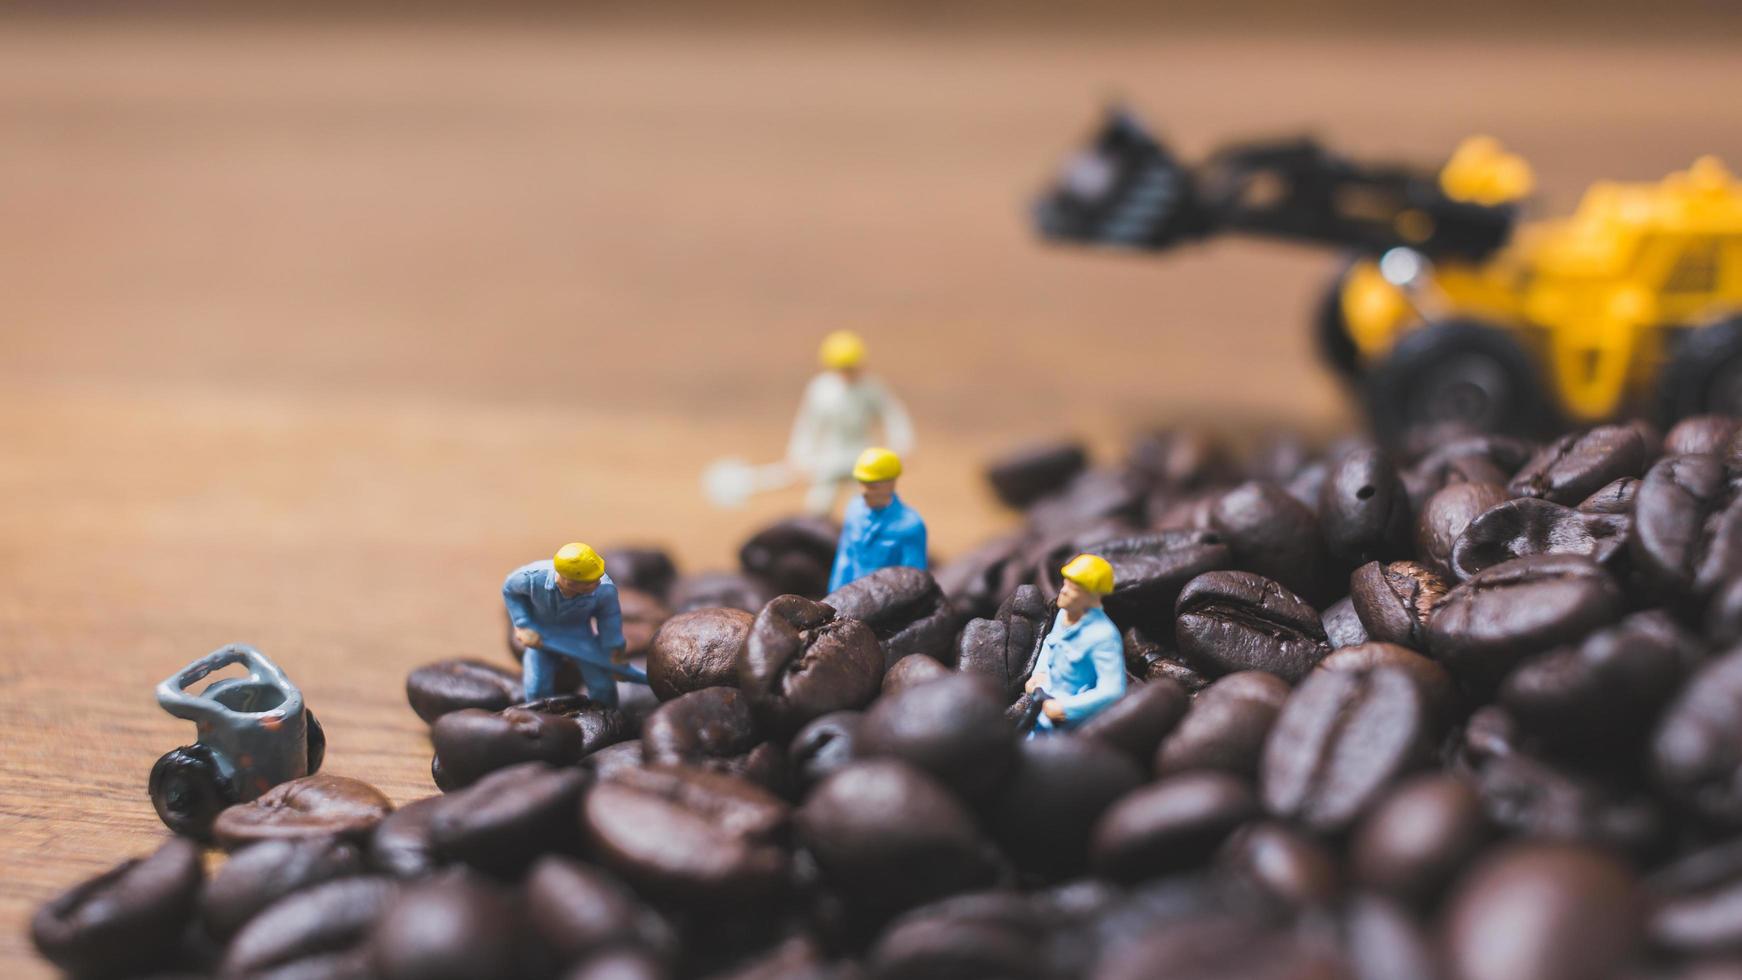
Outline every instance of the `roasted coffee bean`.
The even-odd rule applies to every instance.
[[[1458,578],[1465,581],[1479,572],[1513,558],[1550,554],[1582,555],[1603,564],[1623,551],[1631,523],[1628,516],[1586,513],[1542,499],[1525,497],[1507,501],[1490,508],[1469,523],[1455,544],[1451,556],[1451,568]]]
[[[991,618],[1005,597],[1002,583],[1019,557],[1027,540],[1022,533],[1012,533],[986,542],[948,560],[934,571],[934,577],[940,588],[964,617]]]
[[[884,930],[869,955],[871,977],[886,980],[955,980],[962,977],[997,977],[1012,980],[1044,980],[1050,975],[1045,963],[1047,923],[1027,897],[1002,891],[955,896],[917,908],[899,917]]]
[[[1346,596],[1325,609],[1320,618],[1329,644],[1333,650],[1368,642],[1370,637],[1355,608],[1352,598]]]
[[[1206,571],[1233,567],[1233,552],[1214,532],[1203,530],[1173,530],[1087,543],[1080,550],[1095,553],[1109,562],[1114,570],[1115,591],[1105,598],[1105,611],[1122,627],[1139,627],[1165,633],[1170,627],[1175,602],[1185,584]],[[1055,596],[1062,583],[1062,561],[1045,567],[1047,594]]]
[[[1725,465],[1713,456],[1682,456],[1662,458],[1644,476],[1635,499],[1630,555],[1639,575],[1649,587],[1666,596],[1681,598],[1690,592],[1704,598],[1725,581],[1742,573],[1742,497],[1734,497],[1726,483]]]
[[[1313,672],[1290,694],[1268,736],[1259,774],[1264,804],[1273,815],[1294,819],[1321,833],[1336,833],[1364,813],[1397,778],[1425,762],[1439,735],[1437,715],[1412,676],[1396,667],[1381,666],[1366,670],[1322,670]]]
[[[647,657],[650,653],[653,637],[671,614],[665,605],[651,594],[630,588],[619,588],[619,601],[626,656],[633,658]]]
[[[965,799],[976,801],[995,789],[1014,762],[1016,741],[1010,725],[1004,718],[1004,707],[981,679],[958,674],[879,699],[865,713],[855,740],[855,754],[861,758],[895,758],[920,768]]]
[[[493,713],[467,708],[441,716],[430,730],[439,771],[438,786],[449,791],[469,786],[488,773],[523,762],[540,761],[555,765],[573,765],[589,752],[582,727],[573,719],[516,706]]]
[[[1047,496],[1058,493],[1086,468],[1088,457],[1084,447],[1075,440],[1031,445],[1006,453],[987,466],[985,476],[995,496],[1007,506],[1021,510]]]
[[[1323,585],[1322,577],[1327,557],[1317,518],[1312,511],[1275,484],[1253,480],[1222,496],[1214,506],[1211,525],[1231,549],[1235,567],[1282,584],[1288,591],[1317,596]]]
[[[1418,514],[1427,500],[1441,490],[1462,483],[1484,483],[1502,485],[1537,452],[1538,446],[1527,440],[1495,435],[1460,436],[1436,445],[1401,475],[1409,489],[1412,507]]]
[[[1144,782],[1144,772],[1123,753],[1101,742],[1067,734],[1050,737],[1029,739],[1019,743],[1016,765],[989,811],[990,831],[1020,870],[1052,880],[1082,873],[1086,867],[1088,834],[1111,803],[1138,788]]]
[[[1160,776],[1196,769],[1220,770],[1247,776],[1256,776],[1266,738],[1289,691],[1288,683],[1273,675],[1254,670],[1227,675],[1200,692],[1174,730],[1162,740],[1156,754],[1154,769]]]
[[[359,780],[321,773],[276,785],[253,801],[222,810],[213,825],[214,840],[224,849],[231,850],[259,841],[334,835],[357,837],[365,835],[394,809],[390,800],[376,788]]]
[[[418,668],[409,674],[406,681],[406,695],[413,709],[422,720],[431,723],[441,715],[464,708],[498,711],[522,700],[522,679],[518,673],[492,664],[474,660],[444,660]]]
[[[30,926],[31,938],[40,953],[68,974],[94,977],[130,975],[168,963],[195,909],[203,876],[200,846],[187,838],[173,837],[147,858],[130,860],[51,899],[35,913]]]
[[[1579,503],[1576,509],[1585,513],[1631,516],[1637,491],[1641,483],[1641,479],[1630,477],[1623,477],[1606,485]]]
[[[519,915],[508,897],[499,887],[464,874],[446,874],[408,886],[379,920],[369,941],[370,964],[383,980],[462,980],[490,976],[512,976],[524,973],[519,953],[525,946],[519,935]]]
[[[580,809],[583,832],[595,859],[646,894],[684,905],[715,907],[767,900],[783,889],[790,859],[782,844],[790,817],[788,806],[778,798],[743,779],[684,767],[652,767],[622,770],[584,792]]]
[[[1177,653],[1140,627],[1131,627],[1121,631],[1127,674],[1141,681],[1154,680],[1166,680],[1177,685],[1189,693],[1199,690],[1208,685],[1209,679],[1180,660]],[[1172,641],[1171,627],[1167,634],[1168,643]]]
[[[1126,459],[1127,466],[1144,477],[1152,487],[1159,489],[1188,490],[1212,484],[1229,482],[1235,476],[1235,467],[1225,445],[1211,433],[1194,429],[1166,429],[1140,434],[1132,440]]]
[[[662,602],[666,601],[677,578],[676,564],[667,551],[658,547],[618,547],[604,549],[600,553],[613,580],[620,589],[631,589],[643,592]]]
[[[1097,468],[1085,470],[1074,477],[1059,491],[1035,502],[1026,512],[1030,528],[1043,535],[1084,527],[1100,520],[1132,522],[1137,519],[1143,507],[1147,487],[1142,475],[1128,469]]]
[[[1018,587],[1000,606],[993,620],[972,620],[965,625],[958,644],[957,666],[961,672],[979,675],[1003,686],[1006,696],[1012,698],[1019,694],[1037,659],[1040,641],[1054,611],[1034,585],[1023,585]]]
[[[795,820],[800,840],[814,856],[827,881],[867,908],[894,911],[954,892],[990,884],[996,873],[994,856],[969,813],[942,785],[917,768],[891,758],[858,762],[829,776],[813,790]]]
[[[1585,557],[1566,555],[1544,555],[1515,559],[1486,569],[1446,594],[1428,621],[1428,650],[1459,678],[1484,687],[1495,684],[1518,663],[1534,653],[1577,640],[1590,631],[1615,620],[1621,612],[1621,595],[1614,581],[1596,563]]]
[[[756,618],[737,664],[739,683],[759,719],[777,733],[793,733],[810,720],[833,711],[862,707],[877,696],[885,666],[884,653],[870,627],[854,619],[837,617],[832,607],[789,594],[772,600]]]
[[[649,764],[695,765],[729,770],[729,760],[738,759],[753,749],[762,740],[747,699],[735,688],[709,687],[682,695],[661,705],[644,723],[641,742],[644,760]]]
[[[1482,482],[1453,483],[1436,492],[1421,505],[1416,522],[1415,536],[1416,558],[1443,577],[1452,577],[1451,556],[1456,543],[1471,521],[1484,512],[1508,499],[1507,491],[1499,484]]]
[[[745,574],[767,583],[777,593],[789,593],[816,599],[826,593],[841,528],[832,521],[824,517],[796,516],[782,519],[759,531],[746,541],[739,553],[740,566]]]
[[[1662,611],[1650,611],[1631,615],[1616,625],[1592,633],[1579,644],[1538,655],[1511,673],[1499,690],[1499,700],[1526,731],[1564,754],[1597,755],[1608,752],[1625,752],[1645,742],[1658,715],[1697,666],[1703,652],[1697,642]]]
[[[1569,506],[1574,505],[1617,478],[1641,476],[1645,469],[1647,449],[1641,430],[1628,425],[1608,425],[1564,436],[1541,449],[1515,473],[1508,485],[1514,496],[1538,497]]]
[[[351,876],[308,887],[286,896],[255,915],[228,944],[219,973],[227,977],[296,975],[311,976],[364,976],[370,973],[356,968],[366,962],[368,934],[400,895],[401,885],[392,879],[373,876]],[[340,972],[341,965],[355,972]]]
[[[330,880],[364,873],[365,867],[363,852],[356,844],[335,836],[290,840],[272,840],[245,847],[229,857],[213,877],[200,898],[202,920],[210,934],[220,939],[228,938],[258,912],[291,892]]]
[[[857,755],[856,743],[863,720],[863,713],[855,711],[839,711],[822,716],[806,724],[793,738],[789,748],[790,760],[800,788],[807,791],[829,775],[851,763]]]
[[[1401,670],[1412,678],[1429,705],[1436,713],[1436,724],[1444,724],[1457,716],[1458,696],[1450,674],[1439,664],[1418,653],[1397,645],[1373,642],[1337,650],[1320,662],[1316,670],[1348,670],[1360,672],[1383,666]]]
[[[1598,851],[1555,844],[1512,845],[1486,857],[1459,882],[1445,915],[1444,944],[1452,976],[1461,980],[1515,980],[1524,976],[1546,980],[1581,980],[1614,975],[1635,949],[1640,932],[1640,911],[1633,877],[1623,865]]]
[[[1661,455],[1669,456],[1701,454],[1706,455],[1721,455],[1738,431],[1739,420],[1731,416],[1717,415],[1688,416],[1676,423],[1664,437]]]
[[[369,867],[378,872],[401,878],[420,877],[434,870],[446,861],[437,850],[430,834],[430,822],[444,797],[439,795],[418,800],[397,809],[377,825],[369,836],[367,850]]]
[[[711,572],[683,576],[673,585],[668,605],[674,615],[706,608],[732,608],[753,614],[759,611],[775,594],[766,583],[751,576],[734,572]]]
[[[1125,752],[1142,765],[1152,759],[1161,740],[1175,727],[1186,712],[1189,702],[1186,691],[1171,680],[1159,679],[1131,687],[1123,697],[1078,727],[1075,733],[1082,737],[1099,739]]]
[[[562,976],[562,980],[668,980],[672,975],[663,963],[655,956],[642,950],[632,948],[607,950],[578,964]]]
[[[1218,873],[1264,900],[1291,909],[1327,905],[1336,898],[1340,884],[1336,860],[1326,847],[1315,839],[1280,823],[1269,821],[1257,821],[1242,826],[1223,844],[1215,860]]]
[[[639,901],[625,885],[602,870],[565,857],[550,855],[540,859],[526,879],[526,909],[531,926],[562,962],[573,963],[613,946],[628,944],[668,960],[677,952],[677,937],[670,923],[655,910]]]
[[[1388,561],[1405,555],[1413,523],[1407,493],[1389,458],[1377,448],[1365,447],[1342,454],[1332,465],[1319,496],[1317,510],[1319,523],[1331,558],[1346,568],[1377,560]]]
[[[663,702],[684,694],[711,687],[737,685],[736,664],[748,637],[755,616],[740,609],[714,607],[691,610],[668,619],[653,637],[647,663],[649,687]]]
[[[1364,894],[1356,896],[1345,905],[1343,943],[1349,957],[1353,980],[1438,980],[1442,975],[1434,945],[1420,925],[1402,907],[1379,895]]]
[[[957,614],[929,573],[915,568],[893,567],[878,570],[843,587],[825,597],[824,602],[835,609],[837,616],[861,621],[872,628],[884,650],[886,667],[911,654],[922,654],[941,660],[950,659],[959,621]]]
[[[579,767],[591,773],[597,778],[605,778],[624,768],[640,768],[644,760],[644,752],[641,740],[637,739],[616,743],[601,749],[587,756],[581,762]]]
[[[1730,579],[1717,588],[1709,604],[1704,619],[1704,637],[1715,648],[1727,648],[1742,640],[1742,577]]]
[[[884,676],[881,686],[881,696],[885,697],[930,681],[952,676],[954,672],[937,660],[924,654],[911,654],[903,657],[890,667]]]
[[[1125,795],[1103,814],[1090,834],[1090,858],[1097,875],[1129,883],[1208,861],[1216,847],[1241,824],[1259,815],[1258,803],[1247,781],[1224,772],[1202,771],[1170,776]]]
[[[1652,906],[1646,930],[1654,946],[1683,955],[1711,955],[1742,950],[1742,840],[1732,840],[1694,851],[1654,872],[1646,883]]]
[[[1376,641],[1418,649],[1425,648],[1426,622],[1448,590],[1448,584],[1427,566],[1413,561],[1400,561],[1386,564],[1375,561],[1362,566],[1353,573],[1350,582],[1350,601],[1367,636]]]
[[[1654,855],[1664,843],[1665,819],[1658,805],[1623,778],[1595,778],[1559,768],[1533,756],[1517,751],[1484,761],[1476,771],[1475,786],[1490,822],[1508,832],[1534,838],[1592,844],[1637,855]]]
[[[540,762],[528,762],[493,772],[469,787],[446,796],[429,821],[429,835],[439,853],[505,879],[518,875],[544,852],[569,853],[578,851],[579,839],[575,816],[579,798],[589,781],[588,774],[575,768],[557,769]]]
[[[1694,673],[1665,711],[1653,737],[1651,749],[1655,774],[1660,784],[1679,803],[1719,827],[1732,830],[1742,828],[1742,650],[1734,650],[1708,662]]]
[[[1164,975],[1169,980],[1223,980],[1236,977],[1242,980],[1329,980],[1346,976],[1348,970],[1334,950],[1324,943],[1230,917],[1217,917],[1174,922],[1147,933],[1140,940],[1120,945],[1091,975],[1094,980],[1146,980]],[[1165,974],[1156,972],[1160,964],[1165,964]]]
[[[1248,572],[1217,571],[1198,576],[1184,587],[1177,604],[1176,637],[1181,653],[1190,661],[1223,673],[1245,670],[1265,670],[1292,682],[1301,678],[1330,651],[1317,611],[1305,601],[1270,579]]]
[[[1455,875],[1485,843],[1490,833],[1477,793],[1464,781],[1446,774],[1428,774],[1405,781],[1384,797],[1362,821],[1353,839],[1350,862],[1352,876],[1362,885],[1420,908],[1436,900]]]

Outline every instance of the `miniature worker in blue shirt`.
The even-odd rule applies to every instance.
[[[1102,598],[1114,590],[1114,577],[1111,565],[1098,555],[1080,554],[1061,569],[1064,580],[1058,598],[1058,614],[1043,644],[1034,670],[1024,687],[1028,692],[1043,688],[1047,696],[1036,724],[1036,731],[1078,726],[1118,700],[1125,692],[1127,684],[1121,633],[1102,608]]]
[[[862,495],[848,502],[828,587],[831,592],[882,568],[899,567],[927,568],[926,529],[923,519],[896,496],[896,480],[902,473],[901,460],[892,450],[874,447],[864,450],[857,459],[851,475],[861,484]]]
[[[619,703],[614,676],[625,671],[611,666],[627,663],[618,590],[605,571],[605,562],[593,548],[579,542],[564,545],[551,560],[537,561],[510,572],[503,586],[503,596],[516,640],[526,647],[523,665],[524,697],[529,700],[553,695],[558,656],[577,659],[589,698],[606,706]]]

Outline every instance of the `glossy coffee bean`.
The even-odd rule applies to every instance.
[[[987,466],[985,476],[995,496],[1008,507],[1023,509],[1045,497],[1059,492],[1087,467],[1087,454],[1083,446],[1075,441],[1061,441],[1025,446],[1002,455]]]
[[[775,594],[765,582],[751,576],[735,572],[710,572],[682,576],[673,584],[668,603],[670,611],[675,615],[706,608],[730,608],[754,614],[762,608]]]
[[[1442,974],[1434,942],[1422,925],[1405,909],[1390,899],[1374,894],[1359,894],[1346,903],[1343,921],[1343,936],[1353,980],[1440,980]]]
[[[949,660],[960,618],[930,574],[922,569],[895,567],[878,570],[829,594],[823,601],[836,610],[837,616],[860,621],[871,627],[883,649],[887,667],[912,654],[921,654],[941,660]]]
[[[1647,447],[1640,430],[1627,425],[1608,425],[1564,436],[1539,450],[1513,477],[1508,486],[1513,495],[1535,497],[1570,506],[1575,505],[1605,485],[1619,478],[1640,476],[1645,470]]]
[[[884,757],[902,760],[926,772],[965,800],[977,800],[994,791],[1013,765],[1016,752],[1016,736],[1004,714],[1004,706],[986,683],[975,677],[957,675],[918,686],[877,700],[864,714],[854,745],[857,756],[868,759]]]
[[[661,547],[619,547],[603,549],[600,553],[613,580],[622,589],[632,589],[646,593],[662,603],[666,601],[677,578],[676,564],[668,552]]]
[[[965,625],[958,642],[957,668],[964,673],[978,675],[1003,686],[1006,696],[1012,698],[1019,694],[1037,659],[1040,640],[1051,619],[1052,609],[1037,586],[1021,585],[1000,605],[994,618],[972,620]]]
[[[1456,875],[1486,842],[1490,832],[1478,796],[1467,783],[1451,775],[1429,774],[1406,780],[1386,795],[1362,821],[1354,836],[1350,856],[1351,874],[1362,886],[1422,908],[1436,899]]]
[[[440,774],[437,782],[445,791],[466,787],[489,773],[521,762],[540,761],[555,765],[572,765],[588,753],[584,731],[576,721],[557,714],[534,711],[518,706],[494,713],[467,708],[441,716],[430,730]]]
[[[1291,592],[1316,595],[1320,589],[1327,558],[1318,520],[1313,511],[1293,498],[1277,485],[1253,480],[1224,495],[1216,502],[1212,515],[1212,527],[1232,550],[1235,567],[1280,583]]]
[[[810,720],[833,711],[863,707],[878,695],[885,666],[885,655],[870,627],[856,620],[837,617],[832,607],[791,594],[773,599],[756,618],[738,662],[739,688],[744,692],[759,720],[777,733],[794,733]]]
[[[52,898],[36,912],[30,923],[30,936],[39,953],[69,974],[94,977],[132,975],[143,969],[165,964],[173,955],[187,924],[193,915],[203,877],[200,846],[187,838],[173,837],[147,858],[129,860]]]
[[[1607,484],[1579,503],[1576,509],[1586,513],[1631,516],[1638,489],[1642,480],[1632,477],[1624,477]]]
[[[1123,697],[1078,727],[1075,733],[1081,737],[1101,740],[1125,752],[1140,764],[1148,764],[1163,738],[1176,726],[1187,710],[1189,699],[1185,690],[1174,681],[1162,678],[1129,687]]]
[[[1733,840],[1696,850],[1655,871],[1646,882],[1651,908],[1646,927],[1653,946],[1684,956],[1719,956],[1742,948],[1742,842]]]
[[[1405,488],[1388,456],[1376,448],[1364,447],[1341,454],[1332,465],[1320,491],[1317,510],[1318,519],[1331,559],[1345,568],[1376,560],[1389,561],[1405,555],[1412,529],[1412,514]]]
[[[827,518],[797,516],[782,519],[759,531],[746,541],[739,553],[740,565],[745,574],[767,583],[777,594],[787,593],[817,598],[826,592],[841,527]]]
[[[1742,650],[1733,650],[1700,666],[1664,712],[1651,741],[1652,763],[1657,780],[1674,799],[1698,816],[1724,829],[1742,829]]]
[[[1003,850],[1021,870],[1050,880],[1083,873],[1087,863],[1087,843],[1091,829],[1109,806],[1144,783],[1144,772],[1127,755],[1100,741],[1068,735],[1028,739],[1019,743],[1016,765],[988,812],[991,831]]]
[[[200,896],[201,916],[208,932],[219,939],[228,938],[259,911],[294,891],[330,880],[364,873],[365,865],[363,851],[355,843],[338,837],[320,837],[304,839],[267,841],[241,849],[227,859]]]
[[[574,963],[610,947],[625,944],[667,959],[675,954],[678,940],[671,924],[659,913],[639,900],[626,885],[600,869],[566,857],[551,855],[541,858],[525,880],[526,910],[530,925],[562,962]]]
[[[1612,851],[1644,856],[1658,853],[1665,843],[1666,821],[1661,805],[1640,791],[1625,774],[1584,774],[1523,752],[1515,751],[1483,761],[1476,771],[1473,782],[1490,823],[1508,833],[1534,838],[1599,846]]]
[[[633,658],[641,658],[650,655],[652,640],[658,630],[671,615],[670,611],[659,599],[648,593],[636,589],[619,588],[619,601],[626,656]]]
[[[1320,618],[1329,644],[1334,650],[1367,642],[1371,639],[1354,606],[1352,598],[1344,597],[1325,609]]]
[[[1410,491],[1412,506],[1418,513],[1427,500],[1441,490],[1462,483],[1484,483],[1504,485],[1540,448],[1528,440],[1496,435],[1460,436],[1434,445],[1401,475]]]
[[[1183,586],[1204,572],[1233,567],[1233,552],[1214,532],[1201,530],[1173,530],[1085,543],[1062,557],[1066,560],[1081,551],[1089,551],[1106,559],[1114,570],[1115,590],[1103,600],[1106,612],[1121,627],[1135,626],[1166,631],[1171,621],[1171,612]],[[1062,582],[1062,561],[1049,561],[1044,569],[1047,595],[1055,597]]]
[[[1188,490],[1230,481],[1234,476],[1236,468],[1226,445],[1213,433],[1198,429],[1170,428],[1138,434],[1131,440],[1126,458],[1127,466],[1145,478],[1152,488],[1160,490]]]
[[[616,743],[599,750],[582,759],[579,767],[591,773],[597,778],[605,778],[625,768],[640,768],[644,761],[644,752],[641,740],[637,739]]]
[[[991,618],[1007,594],[1002,585],[1007,575],[1014,574],[1013,567],[1027,542],[1024,534],[1017,532],[992,539],[950,558],[934,570],[934,577],[940,588],[964,617]]]
[[[1460,580],[1466,580],[1483,570],[1513,558],[1549,554],[1581,555],[1605,564],[1624,550],[1632,521],[1628,516],[1586,513],[1545,500],[1527,497],[1506,501],[1482,513],[1468,525],[1452,549],[1451,567]]]
[[[1226,675],[1199,693],[1173,731],[1164,738],[1156,753],[1154,768],[1159,776],[1200,769],[1219,770],[1250,777],[1256,775],[1266,738],[1289,692],[1288,683],[1269,673],[1249,671]]]
[[[857,739],[863,720],[863,713],[856,711],[839,711],[822,716],[806,724],[793,738],[789,747],[789,759],[800,790],[808,790],[829,775],[851,763],[857,756]]]
[[[1399,561],[1386,564],[1375,561],[1362,566],[1353,573],[1350,582],[1350,601],[1366,635],[1373,641],[1395,644],[1418,650],[1425,648],[1426,621],[1450,588],[1442,578],[1425,565],[1412,561]]]
[[[335,836],[362,837],[394,809],[390,800],[376,788],[359,780],[322,773],[279,784],[251,802],[230,807],[220,813],[213,826],[214,840],[227,851],[264,840]]]
[[[379,920],[368,942],[371,966],[383,980],[467,980],[480,977],[517,975],[523,972],[519,954],[525,945],[520,937],[518,912],[500,886],[463,874],[445,874],[408,886]]]
[[[1172,646],[1173,637],[1171,626],[1166,633],[1164,642],[1141,627],[1129,627],[1121,631],[1127,673],[1137,681],[1166,680],[1177,685],[1190,694],[1208,685],[1210,679],[1183,662]]]
[[[1319,833],[1339,832],[1372,806],[1394,780],[1425,763],[1439,735],[1437,715],[1412,676],[1401,669],[1382,665],[1369,670],[1315,670],[1291,693],[1268,736],[1259,772],[1264,804],[1272,815],[1296,820]]]
[[[1664,437],[1662,451],[1665,456],[1700,454],[1705,455],[1721,455],[1738,430],[1739,420],[1731,416],[1717,415],[1699,415],[1685,418],[1676,423]]]
[[[1661,459],[1644,476],[1635,499],[1630,556],[1639,576],[1649,588],[1669,597],[1708,596],[1724,582],[1742,573],[1742,498],[1735,498],[1727,484],[1724,463],[1712,456],[1680,456]]]
[[[1290,909],[1326,906],[1336,898],[1341,885],[1335,857],[1326,846],[1314,838],[1281,823],[1270,821],[1255,821],[1242,826],[1223,844],[1216,858],[1217,873],[1263,900]]]
[[[1054,534],[1068,529],[1079,528],[1104,520],[1127,523],[1135,520],[1143,508],[1146,484],[1141,474],[1124,468],[1092,468],[1079,473],[1057,492],[1035,502],[1025,513],[1031,528],[1043,535]]]
[[[509,879],[521,873],[544,852],[571,853],[579,849],[579,838],[575,815],[581,793],[589,782],[588,774],[576,768],[557,769],[540,762],[527,762],[493,772],[465,789],[448,794],[429,821],[429,837],[439,853],[491,874]]]
[[[430,823],[444,796],[437,795],[421,799],[400,807],[375,826],[367,841],[367,861],[369,868],[377,872],[400,878],[414,878],[430,873],[445,863],[446,859],[438,852],[430,834]]]
[[[708,687],[682,695],[668,701],[650,715],[643,726],[641,743],[644,760],[649,764],[693,765],[704,766],[740,757],[754,749],[761,740],[759,729],[744,694],[734,688]]]
[[[623,770],[587,789],[580,808],[582,829],[592,856],[644,894],[680,904],[719,908],[739,902],[766,901],[784,888],[790,860],[782,843],[790,817],[788,805],[765,790],[737,777],[682,767],[655,767]]]
[[[1613,580],[1597,563],[1581,556],[1545,555],[1510,560],[1487,569],[1450,591],[1428,620],[1428,650],[1460,679],[1481,686],[1492,686],[1528,655],[1577,640],[1592,630],[1615,620],[1621,612],[1621,592]]]
[[[1316,609],[1274,581],[1248,572],[1217,571],[1198,576],[1185,586],[1177,603],[1176,638],[1180,652],[1189,660],[1221,673],[1263,669],[1293,683],[1305,675],[1330,650]]]
[[[966,976],[1007,978],[1011,980],[1044,980],[1049,974],[1045,964],[1048,923],[1027,897],[1010,893],[988,892],[955,896],[917,908],[899,917],[884,930],[869,954],[870,976],[884,980],[951,980]]]
[[[951,669],[932,657],[922,654],[911,654],[900,659],[888,669],[883,678],[880,696],[885,697],[922,684],[955,675]]]
[[[739,609],[712,607],[685,612],[668,619],[654,635],[647,661],[648,684],[661,701],[667,701],[686,693],[717,686],[736,687],[736,663],[747,640],[754,616]]]
[[[1703,636],[1713,649],[1723,649],[1742,642],[1742,576],[1728,580],[1717,588],[1708,605],[1703,620]]]
[[[251,918],[226,947],[219,974],[237,977],[258,975],[365,976],[368,935],[397,899],[402,887],[396,880],[373,876],[354,876],[331,881],[292,892]]]
[[[1634,878],[1622,864],[1598,851],[1553,844],[1513,845],[1487,856],[1459,882],[1445,915],[1444,942],[1451,975],[1458,980],[1514,980],[1523,976],[1548,980],[1580,980],[1611,975],[1633,953],[1640,931],[1640,911]]]
[[[465,708],[498,711],[522,700],[523,685],[520,673],[496,665],[474,660],[445,660],[423,666],[411,672],[406,679],[406,695],[413,709],[422,720],[429,723],[444,714]]]
[[[669,980],[673,975],[658,957],[640,949],[629,948],[609,950],[584,960],[562,975],[562,980]]]
[[[1411,677],[1431,708],[1435,711],[1436,724],[1448,723],[1458,715],[1459,696],[1451,676],[1445,668],[1422,654],[1397,645],[1373,642],[1346,648],[1334,652],[1319,664],[1316,670],[1344,670],[1362,672],[1384,666],[1400,670]]]
[[[1247,781],[1223,772],[1201,771],[1170,776],[1125,795],[1103,814],[1090,835],[1090,860],[1097,874],[1119,881],[1136,881],[1207,862],[1218,845],[1241,824],[1259,815],[1260,807]]]
[[[1467,527],[1476,517],[1510,498],[1505,488],[1495,483],[1473,482],[1451,484],[1436,492],[1423,503],[1418,514],[1415,527],[1416,559],[1443,577],[1456,577],[1451,567],[1451,555],[1457,541]]]
[[[1234,917],[1207,915],[1166,923],[1135,940],[1114,948],[1090,976],[1095,980],[1147,980],[1158,976],[1157,964],[1166,964],[1164,976],[1171,980],[1222,980],[1235,977],[1245,980],[1329,980],[1346,976],[1348,969],[1329,944]]]

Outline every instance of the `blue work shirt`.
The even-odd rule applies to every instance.
[[[896,497],[886,507],[874,510],[867,505],[861,495],[849,500],[828,587],[830,592],[880,569],[891,567],[927,568],[926,529],[920,516]]]
[[[618,591],[608,574],[602,576],[596,589],[588,595],[564,596],[557,586],[558,577],[550,559],[521,566],[508,575],[503,587],[503,599],[514,627],[534,629],[552,646],[552,651],[605,664],[609,664],[609,652],[625,647]]]
[[[1067,725],[1078,725],[1122,697],[1127,685],[1123,653],[1123,643],[1119,630],[1103,610],[1097,607],[1086,611],[1075,624],[1067,624],[1063,609],[1058,612],[1051,631],[1043,643],[1034,673],[1043,677],[1042,685],[1049,696],[1064,708]],[[1043,714],[1036,724],[1049,728],[1058,726]]]

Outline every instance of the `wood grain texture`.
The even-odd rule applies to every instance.
[[[903,487],[947,555],[1008,523],[978,484],[979,461],[1026,438],[1080,431],[1106,447],[1149,420],[1212,421],[1235,433],[1278,421],[1324,430],[1346,419],[1338,390],[1313,366],[1304,318],[1333,260],[1309,251],[1228,242],[1159,261],[1043,249],[1030,239],[1023,201],[1112,93],[1124,94],[1194,154],[1222,138],[1311,126],[1351,152],[1437,159],[1468,131],[1490,130],[1533,159],[1552,208],[1599,176],[1655,177],[1705,151],[1742,161],[1733,103],[1742,63],[1722,44],[1243,37],[1152,32],[1127,38],[965,31],[942,34],[480,28],[156,28],[40,23],[0,29],[0,721],[0,975],[40,975],[23,930],[33,907],[52,893],[161,839],[144,787],[152,761],[193,734],[153,704],[151,685],[222,642],[252,641],[285,666],[328,727],[328,770],[373,781],[402,803],[432,791],[422,727],[403,701],[403,676],[419,662],[456,655],[501,656],[498,586],[505,571],[567,540],[667,543],[691,570],[728,566],[748,531],[797,503],[787,494],[725,516],[706,510],[695,488],[700,465],[720,452],[773,458],[823,330],[851,326],[869,336],[876,368],[912,403],[923,446]]]

